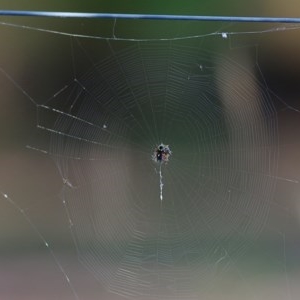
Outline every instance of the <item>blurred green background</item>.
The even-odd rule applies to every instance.
[[[60,172],[49,157],[25,148],[32,139],[36,124],[36,109],[22,91],[27,92],[38,104],[53,96],[72,76],[72,59],[69,39],[59,36],[20,30],[0,25],[0,65],[15,82],[10,82],[5,74],[0,75],[0,192],[8,194],[15,203],[24,209],[25,215],[2,197],[0,201],[0,299],[75,299],[72,288],[80,299],[124,299],[119,296],[109,293],[78,260],[68,221],[60,196],[62,185]],[[299,184],[278,179],[275,198],[270,211],[269,228],[263,232],[257,244],[245,259],[238,260],[237,271],[221,278],[214,290],[207,294],[198,291],[201,299],[298,299],[300,294],[299,286],[300,274],[299,262],[300,258]],[[278,105],[279,137],[279,149],[278,178],[299,179],[300,145],[299,138],[300,116],[298,111],[286,109],[289,105],[299,110],[299,104],[300,46],[299,31],[293,30],[259,37],[254,41],[248,36],[239,44],[234,44],[227,47],[245,46],[257,44],[259,57],[253,59],[258,63],[267,83],[285,102]],[[0,9],[132,13],[213,15],[298,17],[300,13],[300,4],[295,1],[269,1],[262,1],[135,1],[34,1],[0,1]],[[1,17],[0,21],[71,32],[112,34],[113,21],[98,22],[103,26],[100,31],[90,20],[65,20]],[[147,28],[138,27],[132,22],[117,22],[115,34],[122,36],[127,34],[141,37],[146,34],[152,37],[164,33],[160,25],[147,20]],[[210,32],[223,27],[227,29],[227,24],[191,23],[174,26],[170,23],[165,31],[174,35],[198,32]],[[109,51],[106,46],[95,49],[94,41],[83,41],[91,57],[97,59],[101,50],[104,55]],[[38,233],[49,242],[51,249],[49,253]],[[83,73],[87,67],[78,61],[78,70]],[[70,285],[60,270],[61,266],[70,279]],[[248,23],[244,28],[253,28]],[[130,26],[130,31],[123,24]]]

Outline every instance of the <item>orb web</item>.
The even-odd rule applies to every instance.
[[[137,41],[119,50],[115,42],[110,42],[110,55],[96,64],[82,76],[74,76],[74,82],[63,92],[69,96],[62,106],[56,102],[38,107],[39,127],[49,132],[51,139],[49,151],[55,160],[65,184],[61,195],[72,224],[72,232],[80,260],[94,276],[112,292],[131,299],[197,299],[198,290],[213,288],[215,278],[232,267],[236,258],[243,254],[252,240],[258,237],[265,224],[274,190],[277,161],[276,137],[277,133],[277,122],[273,105],[263,81],[256,76],[249,66],[245,66],[226,55],[206,51],[201,47],[175,41],[143,42]],[[162,141],[168,141],[174,154],[169,163],[158,166],[151,157],[151,152]]]

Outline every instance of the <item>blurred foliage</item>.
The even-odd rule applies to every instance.
[[[105,0],[97,1],[61,1],[57,0],[53,1],[19,1],[2,0],[0,1],[1,9],[28,10],[53,10],[70,11],[99,12],[113,12],[136,13],[178,14],[192,14],[196,15],[209,14],[215,15],[220,14],[244,14],[242,15],[258,14],[260,2],[254,1],[243,3],[243,1],[233,0],[224,2],[219,0],[207,1],[189,0],[185,1],[177,0],[173,1],[169,0],[163,2],[159,0],[147,1],[136,0],[126,1],[115,0],[109,1]]]

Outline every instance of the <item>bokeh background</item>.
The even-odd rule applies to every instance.
[[[36,110],[29,97],[21,92],[26,91],[37,103],[41,103],[55,94],[72,76],[72,59],[69,41],[62,37],[41,34],[42,38],[30,31],[23,31],[0,25],[0,67],[8,73],[0,73],[0,191],[10,196],[11,203],[2,195],[0,201],[0,299],[75,299],[75,294],[81,299],[124,299],[120,296],[109,293],[78,260],[73,238],[69,229],[69,221],[61,199],[62,178],[51,157],[25,148],[35,139]],[[300,294],[299,284],[300,276],[300,186],[297,182],[300,178],[300,149],[299,134],[300,122],[299,85],[300,65],[299,52],[300,42],[298,30],[291,30],[261,36],[253,41],[248,36],[232,43],[232,47],[258,45],[259,58],[253,57],[253,62],[259,62],[259,67],[270,89],[286,101],[278,105],[279,142],[278,178],[275,194],[268,221],[269,230],[265,230],[259,239],[257,250],[238,262],[242,274],[223,277],[213,290],[206,294],[199,292],[199,296],[209,299],[298,299]],[[0,1],[0,9],[138,13],[264,16],[299,17],[300,5],[295,1],[228,1],[178,1],[153,1],[149,2],[139,1],[74,1],[70,3],[58,1],[25,1]],[[93,23],[87,20],[62,20],[1,17],[0,21],[88,34],[98,32]],[[145,28],[137,27],[133,22],[117,24],[115,33],[124,36],[128,34],[155,36],[161,33],[161,24],[152,24],[147,20]],[[195,31],[210,32],[228,24],[190,24],[179,27],[180,33]],[[113,21],[100,22],[103,34],[112,34]],[[165,23],[166,31],[175,34],[173,26]],[[77,65],[80,72],[85,72],[85,66]],[[45,246],[43,239],[51,246],[50,251]],[[60,267],[70,280],[69,284]],[[253,28],[248,23],[244,28]],[[106,55],[107,48],[101,50]],[[95,59],[100,54],[95,52]],[[288,105],[295,109],[287,109]]]

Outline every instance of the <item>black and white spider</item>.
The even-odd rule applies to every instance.
[[[172,153],[169,147],[169,145],[166,145],[162,143],[156,147],[152,156],[152,159],[156,162],[161,163],[165,163],[169,161],[169,158]]]

